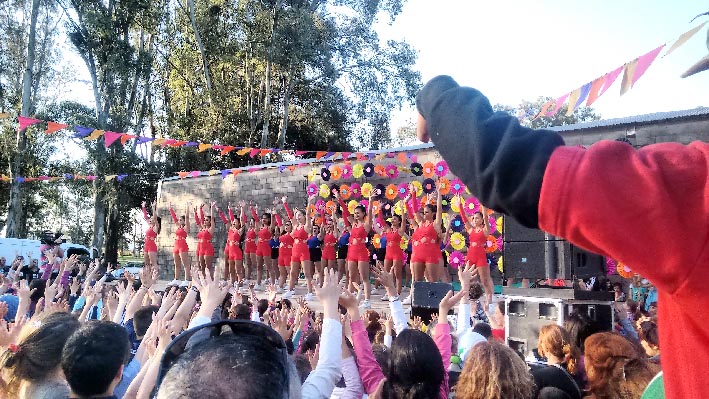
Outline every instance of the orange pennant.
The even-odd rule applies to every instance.
[[[316,159],[319,160],[327,154],[327,152],[325,151],[317,151],[316,154]]]
[[[155,145],[161,145],[167,140],[163,138],[157,138],[151,142]]]
[[[239,175],[241,172],[241,170],[235,169],[233,171],[232,169],[232,174],[235,176]]]
[[[127,134],[123,133],[120,140],[122,145],[125,145],[127,142],[129,140],[137,137],[137,136],[129,134]]]
[[[554,100],[550,100],[544,104],[539,112],[535,117],[534,120],[546,115],[550,107],[551,108],[555,103],[555,101]]]
[[[184,141],[180,140],[169,144],[170,146],[175,147],[179,147],[184,145],[188,143],[188,141]]]
[[[46,134],[50,134],[68,127],[68,125],[55,122],[51,121],[48,121],[47,129],[45,131]]]
[[[398,153],[397,157],[400,163],[401,162],[402,164],[406,164],[408,160],[407,154],[405,152],[402,152]]]
[[[260,152],[260,156],[262,157],[266,155],[271,153],[273,151],[270,149],[262,149]]]
[[[233,146],[224,146],[226,147],[222,148],[221,153],[222,156],[226,155],[230,152],[234,150],[236,148]]]
[[[587,101],[586,106],[589,107],[598,99],[600,89],[604,86],[606,75],[598,78],[593,81],[590,89]]]
[[[292,166],[288,166],[288,169],[292,172],[296,170],[296,166],[294,165],[290,165]]]
[[[238,151],[237,152],[238,155],[243,156],[251,151],[251,148],[244,148]]]
[[[203,152],[207,150],[208,149],[210,149],[214,146],[211,144],[199,144],[198,147],[198,152]]]
[[[189,174],[189,172],[179,172],[177,173],[180,179],[182,179],[186,178]]]

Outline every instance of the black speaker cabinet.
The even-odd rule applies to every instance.
[[[505,277],[540,279],[548,278],[557,279],[587,278],[604,275],[606,270],[604,257],[584,250],[566,241],[547,241],[525,242],[509,242],[505,243],[503,254]]]
[[[549,324],[555,324],[563,326],[565,319],[575,312],[587,315],[598,331],[611,331],[614,323],[614,317],[612,305],[613,301],[598,301],[576,300],[542,297],[508,296],[505,300],[506,316],[506,343],[524,358],[528,357],[538,345],[539,333],[542,327]]]
[[[536,241],[545,241],[545,233],[538,229],[524,227],[511,217],[505,216],[503,219],[503,234],[505,242],[512,242],[523,241],[527,242]]]
[[[505,242],[503,251],[504,273],[506,278],[521,278],[542,279],[546,278],[545,241],[537,241],[535,242]]]
[[[411,317],[418,316],[426,323],[430,322],[432,318],[431,315],[438,312],[439,305],[441,301],[449,291],[453,290],[452,285],[447,283],[431,282],[414,282],[413,289]]]
[[[578,278],[587,278],[604,275],[606,274],[606,266],[605,259],[603,256],[587,251],[565,241],[565,258],[570,259],[572,275]]]

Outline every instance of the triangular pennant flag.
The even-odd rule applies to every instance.
[[[47,128],[45,131],[46,134],[50,134],[58,131],[68,127],[68,125],[55,122],[51,121],[47,121]]]
[[[632,79],[635,73],[638,63],[638,59],[633,60],[633,61],[626,64],[624,69],[624,73],[622,81],[620,95],[624,95],[632,86]]]
[[[238,169],[234,169],[230,172],[235,176],[239,175],[242,171]]]
[[[230,170],[226,169],[225,170],[221,170],[221,175],[222,179],[225,179],[228,175],[230,172]]]
[[[63,177],[67,180],[71,180],[75,178],[75,175],[69,174],[64,174]]]
[[[10,117],[10,114],[8,113],[0,113],[0,119],[6,119]],[[1,178],[0,180],[2,180]]]
[[[260,170],[262,168],[256,167],[250,167],[252,168],[248,168],[247,171],[248,172],[250,173],[253,172]]]
[[[193,177],[197,177],[201,176],[201,172],[199,171],[193,171],[189,174]]]
[[[167,146],[171,146],[178,142],[178,140],[172,139],[165,139],[161,144],[161,145],[163,148]]]
[[[85,176],[81,176],[81,175],[74,174],[74,180],[78,180],[85,179]]]
[[[125,145],[128,141],[129,140],[137,137],[138,136],[123,133],[120,140],[122,145]]]
[[[590,91],[591,86],[593,82],[588,82],[588,83],[581,87],[580,94],[579,98],[574,106],[574,110],[581,106],[581,105],[586,99]]]
[[[670,54],[685,43],[690,39],[704,27],[707,22],[705,22],[698,26],[688,31],[681,35],[667,51],[663,56],[663,58]]]
[[[660,53],[665,46],[664,44],[653,50],[648,53],[643,55],[638,58],[637,66],[633,75],[631,86],[632,88],[637,81],[641,78]]]
[[[401,152],[397,154],[397,158],[400,163],[405,164],[408,162],[408,158],[406,153],[405,152]]]
[[[379,154],[375,155],[375,160],[382,160],[388,155],[385,153],[381,153],[383,154]]]
[[[114,142],[122,136],[122,133],[119,133],[107,131],[104,135],[104,144],[106,148],[110,147]]]
[[[208,172],[209,176],[213,176],[218,174],[219,173],[221,172],[218,170],[211,170]]]
[[[105,181],[107,182],[112,180],[116,178],[118,176],[116,175],[106,175],[105,177]]]
[[[3,174],[1,175],[0,176],[0,181],[6,182],[12,179],[9,178],[9,177]]]
[[[237,147],[231,146],[224,146],[221,150],[220,156],[221,154],[222,156],[226,155],[230,152],[234,150]]]
[[[550,117],[556,114],[561,108],[565,102],[569,95],[569,93],[568,93],[564,95],[555,100],[555,107],[553,111],[546,114],[546,116],[550,116]]]
[[[186,178],[189,174],[189,172],[179,172],[177,173],[180,179],[182,179]]]
[[[170,145],[172,147],[180,147],[185,145],[189,143],[188,141],[178,140],[172,140],[172,142],[167,145]]]
[[[574,90],[569,94],[568,104],[566,114],[568,116],[572,115],[575,109],[575,105],[580,97],[581,92],[581,88],[578,88]]]
[[[619,67],[615,70],[606,74],[605,77],[605,81],[603,87],[598,95],[598,97],[602,96],[613,84],[617,78],[624,69],[625,65]]]
[[[127,176],[128,178],[128,174],[120,174],[122,175],[118,175],[116,179],[119,182],[123,181]]]
[[[23,177],[16,177],[15,180],[20,183],[24,183],[25,182],[25,178]]]
[[[589,90],[586,106],[589,107],[596,101],[599,96],[599,91],[605,82],[605,75],[598,78],[593,81]]]
[[[77,132],[74,136],[74,137],[79,138],[85,137],[89,135],[94,130],[93,128],[78,126],[74,126],[74,128]]]
[[[85,179],[89,181],[93,181],[95,180],[97,176],[93,175],[89,175],[84,178],[87,178]]]
[[[42,181],[46,181],[50,180],[50,177],[48,176],[43,176],[45,175],[38,177],[37,180]]]
[[[163,138],[157,138],[152,141],[153,145],[159,145],[164,146],[167,140]]]
[[[289,171],[291,171],[292,172],[296,170],[296,166],[294,165],[290,165],[292,166],[288,166]]]
[[[18,131],[21,131],[32,125],[42,122],[41,120],[33,118],[21,116],[18,116],[18,120],[19,124]]]
[[[296,150],[295,153],[297,156],[301,156],[306,154],[307,152],[308,154],[308,151]]]
[[[342,152],[341,155],[343,160],[345,160],[349,159],[352,154],[350,153],[352,152]]]
[[[283,173],[284,169],[285,171],[286,166],[284,165],[280,165],[279,168],[279,172],[282,173]]]
[[[138,137],[137,144],[143,144],[149,142],[157,140],[149,137]]]
[[[274,151],[271,149],[262,149],[259,154],[262,158],[263,157],[268,154],[272,153]]]
[[[201,143],[190,141],[186,143],[185,142],[184,146],[188,147],[192,147],[197,146]]]
[[[214,145],[213,144],[212,149],[216,150],[220,150],[224,148],[226,146],[220,145]]]
[[[237,152],[238,155],[243,156],[251,151],[251,148],[244,148],[238,151]]]
[[[543,116],[546,116],[549,109],[550,108],[555,104],[555,100],[550,100],[545,103],[537,114],[537,115],[532,119],[535,120]],[[413,161],[411,162],[417,162],[415,161],[411,160]]]
[[[25,178],[24,177],[24,182],[32,182],[37,180],[37,178],[29,177]]]
[[[260,149],[254,148],[250,150],[249,155],[252,159],[253,158],[260,153]]]
[[[62,177],[50,177],[49,181],[52,182],[62,179],[64,178]]]
[[[214,146],[211,144],[199,144],[198,147],[198,152],[203,152],[207,150],[208,149],[210,149]]]
[[[316,160],[319,160],[324,157],[327,153],[326,151],[317,151],[315,156]]]
[[[363,161],[367,159],[365,155],[363,153],[359,152],[355,154],[358,161]]]
[[[102,130],[96,129],[92,131],[92,133],[88,136],[83,139],[88,141],[91,140],[96,140],[102,136],[105,132]]]

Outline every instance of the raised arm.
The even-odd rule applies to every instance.
[[[372,192],[369,197],[368,202],[366,217],[365,221],[364,226],[365,231],[367,232],[371,231],[373,222],[373,217],[372,212],[374,193]]]
[[[459,213],[464,224],[466,232],[472,229],[472,225],[467,217],[466,212],[462,203],[461,203],[459,207]],[[461,200],[462,202],[462,198],[461,196]]]
[[[190,232],[190,226],[189,209],[192,203],[188,203],[188,209],[186,213],[185,214],[185,232],[188,233]]]
[[[147,222],[149,222],[150,221],[150,217],[147,211],[147,205],[146,201],[143,201],[141,205],[142,212],[144,220]]]
[[[179,221],[173,207],[173,205],[171,202],[169,205],[169,210],[173,223],[177,224]]]
[[[229,222],[234,221],[235,217],[235,215],[233,209],[230,202],[229,204],[228,202],[228,208]]]
[[[483,230],[486,236],[490,234],[489,217],[488,219],[487,209],[484,205],[480,204],[481,206],[481,211],[483,222]]]
[[[434,224],[434,228],[439,235],[441,233],[442,225],[442,194],[440,188],[440,180],[437,186],[437,192],[436,215]]]
[[[308,209],[312,204],[314,200],[315,197],[309,197],[308,200],[306,208],[303,212],[305,213],[306,222],[304,227],[307,232],[310,232],[312,229],[312,227],[314,216],[312,217],[308,215]],[[284,207],[286,205],[285,201],[284,203]]]
[[[227,227],[228,229],[230,222],[230,221],[218,206],[215,208],[222,221]],[[231,209],[229,207],[229,213],[231,213]]]
[[[214,222],[214,210],[216,207],[216,202],[214,201],[212,201],[210,205],[210,217],[211,223],[209,229],[210,234],[213,234],[214,230],[215,223]]]
[[[283,196],[281,199],[284,209],[286,212],[288,219],[292,221],[290,222],[293,222],[294,215],[287,202],[287,196]]]
[[[198,227],[202,225],[202,221],[199,216],[198,212],[197,207],[194,207],[194,215],[195,221]]]
[[[336,191],[335,190],[334,195],[335,197],[342,210],[343,218],[344,223],[346,228],[350,227],[351,225],[351,219],[350,221],[351,216],[349,212],[348,208],[344,202],[340,197],[338,192]]]

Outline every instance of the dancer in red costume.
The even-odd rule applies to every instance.
[[[312,218],[308,217],[304,211],[296,209],[295,214],[289,208],[287,202],[287,197],[283,196],[282,201],[285,210],[292,223],[293,227],[292,237],[294,238],[294,242],[291,259],[291,265],[289,285],[289,290],[283,294],[283,298],[290,298],[295,292],[295,288],[301,267],[305,272],[307,292],[305,296],[305,300],[313,300],[313,265],[310,259],[310,255],[307,243],[308,233],[312,227]],[[308,205],[312,204],[314,197],[310,197],[308,201]]]
[[[210,214],[202,217],[201,222],[201,229],[197,236],[199,240],[198,251],[198,263],[200,271],[209,270],[213,275],[213,261],[215,252],[212,241],[214,231],[213,214],[214,209],[216,206],[216,202],[211,202],[210,209]],[[200,213],[202,213],[202,209],[204,205],[200,206]]]
[[[188,203],[188,211],[186,215],[182,215],[178,218],[174,210],[172,202],[169,205],[169,211],[173,221],[177,226],[175,234],[176,235],[173,252],[174,264],[174,279],[169,285],[174,286],[178,285],[187,286],[189,281],[191,281],[191,260],[189,256],[189,248],[186,240],[190,229],[189,214],[189,210],[191,207],[191,203]],[[185,274],[185,279],[180,285],[180,271],[184,268]]]
[[[361,305],[366,309],[371,308],[370,299],[372,289],[369,278],[370,270],[369,260],[370,256],[369,251],[366,245],[368,235],[372,228],[372,219],[367,216],[371,214],[374,193],[370,195],[366,210],[361,204],[355,208],[354,215],[350,216],[348,209],[336,191],[335,196],[343,210],[343,217],[346,227],[350,232],[347,261],[351,284],[359,285],[361,280],[364,286],[364,295],[365,299]]]
[[[227,240],[224,255],[225,259],[224,266],[224,279],[230,281],[231,284],[241,281],[244,272],[243,267],[243,253],[240,247],[241,236],[244,234],[245,207],[246,203],[241,200],[240,205],[241,210],[239,218],[236,218],[230,203],[228,206],[228,212],[229,220],[217,207],[217,210],[222,220],[229,228],[227,234]]]
[[[275,275],[276,271],[272,263],[270,241],[272,237],[272,230],[274,226],[271,210],[267,209],[261,216],[261,226],[257,233],[255,260],[256,274],[257,274],[256,281],[255,290],[259,290],[263,289],[261,284],[264,279],[263,272],[265,267],[267,274],[266,279],[269,279],[271,284],[275,284]],[[256,205],[253,211],[254,215],[258,215],[258,206]]]
[[[144,264],[153,270],[157,270],[157,246],[155,241],[161,230],[161,218],[157,216],[156,203],[153,204],[152,209],[152,217],[149,216],[146,207],[147,204],[144,200],[142,204],[142,209],[144,220],[149,224],[145,234],[144,259]]]
[[[412,277],[414,282],[423,281],[426,268],[436,272],[430,273],[433,281],[437,281],[439,277],[437,271],[438,265],[441,257],[440,242],[440,237],[442,224],[441,219],[442,210],[441,199],[441,193],[439,189],[440,183],[437,188],[437,195],[436,204],[426,204],[423,209],[423,218],[419,215],[414,208],[415,222],[416,224],[414,233],[412,236],[412,255],[411,259]]]
[[[386,248],[384,262],[384,268],[387,273],[391,273],[393,267],[393,272],[397,289],[397,293],[401,294],[402,289],[403,269],[404,252],[401,248],[402,237],[408,239],[406,232],[406,223],[404,218],[396,214],[392,214],[391,221],[385,221],[381,207],[378,214],[378,225],[382,227],[374,226],[380,236],[384,236],[386,240]],[[404,217],[406,213],[406,207],[403,207]],[[385,294],[383,298],[388,299]]]
[[[281,293],[283,288],[285,288],[286,280],[290,270],[294,239],[291,234],[292,232],[292,224],[291,220],[283,221],[278,213],[274,211],[273,215],[275,219],[277,227],[274,233],[279,236],[279,243],[277,265],[279,269],[279,278],[277,292]]]
[[[337,270],[336,247],[338,239],[339,233],[337,225],[336,212],[333,212],[332,217],[327,217],[323,214],[324,226],[324,232],[322,248],[322,264],[323,270],[327,270],[329,268],[333,270]]]
[[[487,220],[487,210],[481,203],[481,211],[475,212],[471,222],[467,217],[463,207],[460,207],[460,214],[469,236],[469,240],[470,244],[468,248],[466,260],[466,265],[471,265],[476,267],[482,283],[488,303],[492,304],[492,297],[494,290],[494,285],[491,277],[485,249],[490,229]]]
[[[248,286],[251,278],[254,266],[256,263],[256,255],[257,247],[256,243],[257,233],[255,228],[258,218],[252,203],[250,206],[250,212],[252,217],[248,222],[248,229],[246,233],[244,246],[245,262],[245,274],[243,284],[244,286]]]

